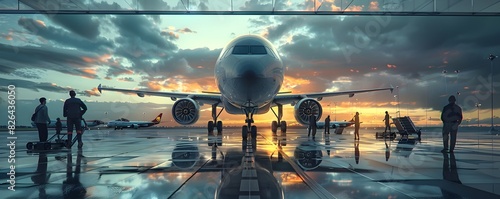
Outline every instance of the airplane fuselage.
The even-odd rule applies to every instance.
[[[257,114],[262,114],[268,112],[273,99],[279,91],[283,82],[284,75],[283,64],[281,59],[278,53],[271,43],[263,37],[252,35],[245,35],[235,39],[226,46],[222,51],[215,65],[215,77],[216,83],[220,91],[223,105],[228,113],[233,114],[244,114],[243,109],[252,109]]]

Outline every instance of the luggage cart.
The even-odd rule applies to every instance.
[[[43,150],[60,149],[65,147],[69,148],[73,146],[76,142],[77,140],[77,136],[74,137],[71,141],[71,146],[69,147],[66,146],[68,141],[67,139],[62,139],[67,135],[65,134],[61,136],[60,139],[55,139],[57,135],[57,132],[46,141],[44,142],[27,142],[26,147],[29,151],[34,150]],[[82,121],[84,122],[84,127],[82,127],[82,135],[88,127],[86,121],[82,117]],[[55,138],[54,142],[51,141]]]

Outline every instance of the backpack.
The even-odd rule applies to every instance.
[[[35,112],[31,117],[31,121],[35,122],[34,121],[36,120],[36,116],[38,112],[41,108],[39,108],[39,109],[35,111]]]

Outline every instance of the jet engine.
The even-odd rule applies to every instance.
[[[315,115],[317,119],[317,121],[321,118],[322,112],[322,107],[320,103],[314,99],[310,98],[305,98],[296,103],[294,109],[294,114],[296,121],[300,123],[300,124],[307,125],[309,124],[309,117],[313,115]]]
[[[199,109],[200,111],[199,105],[197,102],[190,98],[182,98],[184,99],[180,99],[175,102],[172,108],[172,113],[174,120],[178,123],[182,125],[189,125],[195,123],[199,118]]]

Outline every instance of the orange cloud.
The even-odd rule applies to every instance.
[[[310,80],[305,79],[301,78],[297,78],[289,76],[285,76],[284,79],[283,84],[280,90],[283,91],[291,91],[296,87],[299,85],[306,85],[311,83]]]
[[[39,20],[36,20],[35,22],[40,25],[44,27],[46,27],[46,25],[43,21]]]
[[[379,3],[378,1],[374,1],[370,2],[369,10],[374,11],[378,11],[380,10]]]

